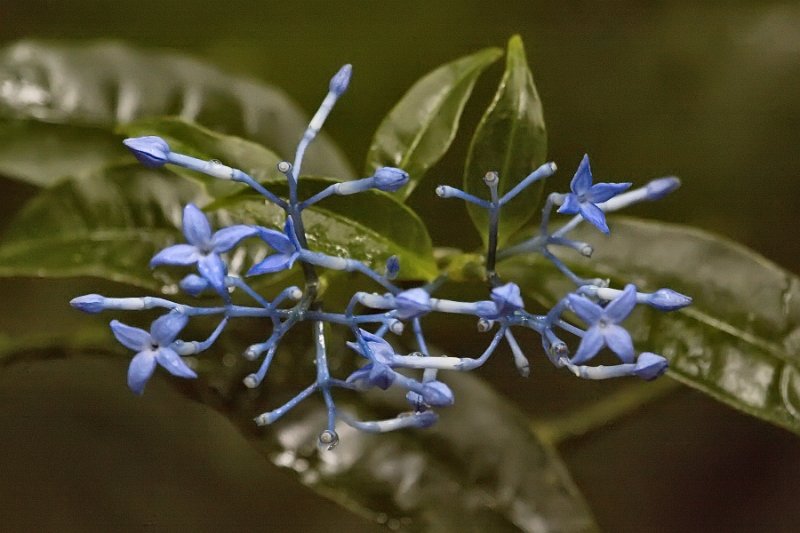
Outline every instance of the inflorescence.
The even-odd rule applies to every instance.
[[[455,403],[451,389],[437,377],[440,370],[470,371],[484,364],[505,338],[520,374],[529,375],[529,362],[511,330],[517,326],[537,331],[550,362],[585,379],[602,379],[632,375],[651,381],[667,369],[667,359],[647,351],[636,355],[630,334],[621,324],[637,304],[645,304],[662,311],[672,311],[691,304],[691,298],[666,288],[650,293],[639,292],[631,283],[620,289],[609,288],[606,280],[580,278],[549,250],[552,246],[566,247],[590,257],[593,247],[565,236],[585,219],[603,233],[610,233],[604,214],[641,201],[657,200],[680,186],[675,177],[655,179],[642,188],[630,190],[631,183],[593,183],[588,157],[584,156],[566,194],[553,193],[547,197],[537,235],[507,249],[497,250],[499,210],[526,188],[554,174],[555,163],[541,165],[505,195],[498,196],[498,175],[490,171],[484,179],[490,193],[488,201],[449,186],[438,186],[435,193],[442,198],[459,198],[489,211],[489,233],[486,268],[490,300],[470,302],[433,298],[443,278],[424,286],[403,290],[392,282],[401,267],[395,257],[390,258],[382,274],[361,262],[309,250],[301,212],[331,195],[349,195],[372,189],[392,192],[405,185],[410,177],[400,168],[383,167],[365,179],[336,183],[310,198],[299,200],[297,184],[305,151],[320,130],[331,109],[350,83],[351,67],[346,64],[331,80],[329,91],[298,144],[294,163],[282,162],[277,166],[288,182],[289,198],[280,198],[244,172],[214,160],[206,161],[173,152],[162,138],[151,136],[126,139],[124,143],[142,164],[151,168],[172,164],[224,180],[243,183],[286,212],[283,232],[252,225],[232,225],[213,232],[206,215],[195,205],[184,206],[183,233],[187,243],[171,245],[153,256],[150,266],[175,265],[197,268],[180,282],[180,289],[193,297],[205,292],[216,293],[223,302],[215,307],[193,306],[158,297],[112,298],[91,294],[74,298],[70,304],[83,311],[165,309],[165,313],[153,322],[149,332],[114,320],[110,324],[113,333],[124,346],[136,352],[128,369],[128,385],[134,393],[141,394],[158,363],[173,375],[184,378],[198,377],[183,358],[211,348],[231,319],[256,316],[273,322],[270,336],[263,342],[249,346],[244,352],[246,359],[262,361],[257,371],[244,378],[244,385],[253,389],[263,382],[283,336],[299,322],[310,322],[316,349],[316,379],[289,402],[254,418],[259,426],[273,423],[305,399],[320,392],[327,407],[327,426],[318,439],[329,450],[339,442],[335,427],[337,419],[366,432],[382,432],[411,427],[426,428],[438,420],[434,409]],[[577,286],[543,316],[526,312],[518,285],[502,281],[494,268],[497,260],[525,253],[541,253]],[[474,315],[480,332],[494,332],[487,348],[477,357],[430,356],[422,326],[422,317],[431,312]],[[285,271],[299,261],[305,278],[305,288],[288,287],[270,302],[253,289],[241,276],[228,274],[227,254],[246,239],[260,239],[275,252],[249,269],[245,278]],[[332,393],[335,389],[365,390],[402,387],[411,409],[387,420],[362,421],[337,410]],[[318,268],[362,273],[382,287],[383,293],[356,292],[342,313],[324,311],[318,299]],[[346,344],[367,362],[343,380],[330,376],[323,323],[340,325],[350,329],[353,341]],[[219,325],[204,342],[177,340],[191,317],[220,315]],[[411,324],[417,351],[401,355],[386,339],[387,333],[400,334],[406,324]],[[619,364],[608,366],[586,366],[606,346],[621,360]],[[548,229],[552,208],[573,218],[554,232]],[[581,339],[573,356],[560,336],[562,332]],[[233,303],[232,294],[240,290],[256,303],[248,307]],[[586,325],[582,328],[569,323],[561,316],[569,310]],[[403,369],[422,371],[419,378],[410,377]]]

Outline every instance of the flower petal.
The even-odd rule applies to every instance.
[[[196,246],[185,244],[178,244],[166,248],[157,253],[150,261],[150,268],[160,265],[172,265],[187,266],[196,263],[200,255]]]
[[[225,278],[227,269],[225,264],[218,254],[213,253],[201,257],[198,262],[198,271],[202,277],[206,279],[219,294],[226,294],[227,290],[225,286]]]
[[[613,352],[617,354],[620,360],[624,363],[634,363],[634,349],[631,337],[627,330],[618,325],[610,325],[605,327],[603,333],[606,343]]]
[[[161,347],[156,353],[155,360],[172,375],[184,378],[196,378],[197,375],[173,349]]]
[[[583,218],[596,227],[603,233],[608,234],[609,230],[605,219],[605,215],[602,210],[595,205],[589,202],[581,202],[579,210]]]
[[[236,225],[223,228],[213,234],[211,241],[213,250],[218,253],[227,252],[239,243],[243,239],[254,235],[258,233],[258,229],[254,227],[245,225]]]
[[[580,201],[574,193],[570,193],[565,195],[564,203],[560,206],[557,212],[563,214],[577,214],[580,209]]]
[[[632,183],[599,183],[592,186],[585,195],[585,199],[590,202],[595,204],[604,202],[626,190],[631,187]]]
[[[524,304],[521,297],[519,286],[514,283],[509,283],[492,289],[491,297],[497,307],[498,314],[502,315],[506,315],[523,308]]]
[[[292,243],[292,242],[284,233],[274,230],[263,228],[258,228],[258,236],[268,244],[268,245],[279,253],[288,255],[296,251],[296,247]]]
[[[407,320],[418,317],[427,313],[431,310],[430,294],[421,287],[417,287],[402,292],[396,295],[394,299],[396,307],[395,317],[401,320]]]
[[[152,375],[156,365],[155,354],[150,350],[138,352],[129,365],[127,380],[129,388],[137,395],[141,395],[147,382]]]
[[[570,187],[573,193],[579,196],[588,191],[592,184],[593,179],[589,162],[588,154],[585,154],[581,161],[577,170],[571,182]]]
[[[576,294],[568,294],[568,301],[570,309],[583,321],[588,325],[593,325],[597,323],[603,314],[603,308],[591,301],[587,298]]]
[[[149,333],[142,329],[126,325],[116,320],[112,320],[110,326],[114,335],[121,344],[130,349],[138,352],[150,348],[152,339]]]
[[[635,306],[637,301],[637,294],[635,285],[629,283],[618,297],[607,304],[604,310],[605,316],[615,323],[620,323],[629,315]]]
[[[595,356],[605,344],[604,337],[599,328],[600,327],[592,326],[586,332],[582,338],[579,346],[574,356],[570,361],[572,364],[583,364]]]
[[[169,346],[176,338],[179,333],[186,325],[188,321],[188,317],[183,313],[172,311],[155,320],[151,325],[150,331],[150,335],[155,342],[162,347]]]
[[[246,275],[250,276],[268,273],[278,272],[290,268],[296,258],[296,254],[290,254],[277,253],[269,256],[249,269]]]
[[[187,204],[184,209],[183,220],[183,232],[186,238],[189,243],[199,247],[203,247],[209,244],[212,234],[209,222],[205,214],[193,204]]]

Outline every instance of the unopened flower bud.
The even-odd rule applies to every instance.
[[[195,274],[189,274],[180,281],[179,284],[180,288],[186,293],[192,296],[198,296],[210,286],[209,282],[204,278]]]
[[[374,185],[377,189],[388,192],[393,192],[404,186],[408,182],[409,178],[408,173],[399,168],[389,167],[381,167],[375,172],[374,176],[375,180]]]
[[[655,379],[664,373],[668,367],[668,362],[663,356],[648,352],[642,352],[639,356],[636,362],[636,366],[633,372],[639,377],[648,381]]]
[[[680,187],[681,183],[679,178],[672,176],[653,180],[646,185],[647,199],[652,201],[660,199],[674,191]]]
[[[671,311],[683,308],[691,304],[692,302],[692,298],[667,288],[662,288],[649,295],[646,301],[651,306],[661,311]]]
[[[77,297],[71,300],[70,303],[73,307],[87,313],[94,314],[102,312],[105,308],[104,301],[105,303],[106,298],[98,294],[89,294],[83,296]]]
[[[143,136],[145,137],[129,138],[124,140],[123,143],[133,154],[139,162],[148,167],[160,167],[168,162],[168,157],[171,151],[169,146],[162,138],[155,136]]]
[[[329,87],[330,92],[339,96],[347,90],[352,73],[352,67],[349,63],[340,68],[338,72],[331,79]]]

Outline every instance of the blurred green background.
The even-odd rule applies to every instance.
[[[552,158],[562,169],[554,183],[563,189],[584,152],[589,152],[597,180],[641,182],[670,173],[683,178],[683,188],[669,199],[637,208],[632,214],[694,225],[737,239],[794,272],[800,271],[800,242],[792,232],[800,202],[800,91],[800,4],[796,2],[502,2],[280,2],[143,0],[137,2],[5,0],[0,4],[0,45],[28,37],[63,39],[113,38],[144,46],[181,50],[282,88],[311,113],[324,93],[328,78],[343,62],[355,65],[351,88],[325,127],[359,169],[379,119],[417,78],[437,65],[486,46],[502,46],[514,32],[523,37],[546,114]],[[290,475],[265,463],[221,416],[180,396],[159,379],[143,398],[132,398],[124,386],[125,360],[19,364],[0,373],[0,529],[94,530],[150,529],[315,531],[328,527],[368,531],[378,528],[301,487]],[[564,443],[561,450],[604,531],[796,531],[800,520],[796,497],[800,475],[800,450],[795,436],[734,412],[688,389],[680,389],[595,434]],[[553,418],[562,409],[604,398],[616,385],[578,383],[537,363],[529,381],[518,378],[502,356],[482,374],[535,418]],[[40,329],[45,318],[51,331],[76,327],[82,322],[63,303],[91,284],[3,280],[0,331],[6,334]],[[443,209],[432,194],[435,183],[459,184],[469,135],[463,135],[412,197],[411,206],[423,212],[436,243],[473,247],[479,243],[462,208]],[[495,66],[479,83],[465,115],[463,132],[470,132],[493,93],[501,66]],[[1,228],[33,189],[3,181]],[[454,331],[455,342],[468,343],[478,337]]]

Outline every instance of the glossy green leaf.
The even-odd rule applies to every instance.
[[[366,160],[366,174],[370,175],[377,167],[387,166],[400,167],[410,174],[410,183],[397,193],[407,198],[430,167],[434,165],[447,150],[455,136],[463,108],[471,93],[477,79],[484,70],[502,55],[502,51],[496,48],[489,48],[446,64],[429,73],[417,82],[394,107],[379,126],[373,138]]]
[[[475,376],[453,373],[443,377],[458,398],[455,406],[441,411],[438,423],[427,430],[413,430],[374,435],[359,432],[343,425],[336,426],[342,441],[336,451],[318,455],[314,442],[325,422],[325,409],[320,405],[275,425],[272,429],[279,451],[265,439],[256,439],[256,446],[267,453],[278,465],[302,471],[300,480],[377,521],[397,524],[404,531],[539,531],[587,532],[596,530],[591,514],[554,450],[541,443],[530,430],[524,415]],[[370,394],[366,406],[359,402],[359,415],[368,419],[392,416],[392,409],[404,409],[401,397],[389,404],[384,394]]]
[[[144,51],[114,42],[98,42],[87,45],[57,45],[28,40],[8,46],[0,51],[0,138],[24,130],[29,141],[36,143],[36,133],[43,128],[47,133],[49,150],[40,169],[32,159],[21,165],[16,157],[7,162],[0,160],[0,173],[44,187],[63,175],[75,175],[71,167],[81,170],[94,170],[119,157],[119,149],[97,152],[97,148],[119,139],[109,132],[116,124],[129,122],[142,117],[173,115],[201,124],[214,130],[247,138],[274,149],[285,158],[290,157],[308,122],[304,114],[285,94],[269,85],[229,75],[214,67],[176,53]],[[353,173],[340,151],[323,135],[309,148],[305,168],[310,171],[350,178]],[[58,175],[59,160],[52,160],[57,153],[65,154],[62,173]],[[85,135],[87,145],[80,146]],[[107,157],[98,160],[99,153]],[[20,121],[33,123],[20,125]]]
[[[92,276],[157,290],[176,281],[165,268],[152,272],[147,264],[155,252],[181,238],[182,205],[188,202],[202,202],[205,196],[200,185],[166,171],[147,169],[136,164],[113,168],[86,178],[67,180],[43,192],[26,205],[8,227],[0,246],[0,276],[68,277],[73,276]]]
[[[547,138],[541,103],[527,61],[521,38],[516,35],[509,40],[505,72],[492,102],[484,114],[473,136],[466,160],[464,178],[464,190],[480,198],[489,198],[489,192],[482,179],[488,171],[496,171],[500,175],[499,190],[501,195],[511,189],[545,161],[547,153]],[[516,231],[522,227],[537,211],[542,190],[542,183],[527,188],[501,210],[498,239],[501,246]],[[486,210],[467,203],[469,214],[485,242],[488,237],[488,215]]]
[[[430,237],[424,224],[412,210],[398,201],[394,196],[380,191],[371,190],[354,195],[330,197],[304,211],[303,220],[311,249],[333,255],[361,260],[379,272],[383,270],[387,257],[396,254],[401,264],[400,279],[431,279],[437,275]],[[209,205],[209,210],[221,209],[244,222],[282,229],[285,217],[281,209],[265,202],[261,196],[251,191],[247,191]],[[309,198],[337,181],[329,178],[303,176],[299,182],[298,193],[300,198]],[[284,198],[288,196],[288,188],[285,179],[268,183],[268,190]]]
[[[48,187],[67,175],[81,177],[89,175],[107,164],[130,159],[130,154],[122,145],[119,138],[105,129],[87,126],[52,124],[27,120],[4,120],[0,119],[0,176],[16,178],[39,187]]]
[[[150,119],[144,119],[120,126],[117,131],[129,137],[155,135],[163,138],[169,144],[172,151],[206,160],[216,159],[227,165],[241,170],[260,182],[268,179],[285,180],[284,176],[277,170],[277,164],[282,160],[275,153],[256,143],[237,137],[220,134],[176,117],[159,117]],[[170,171],[201,181],[212,198],[228,196],[244,190],[246,185],[213,178],[175,166],[170,166]]]
[[[42,193],[27,205],[11,223],[0,247],[0,275],[52,277],[93,276],[153,289],[170,289],[176,280],[171,269],[159,268],[153,274],[148,267],[149,259],[160,249],[174,242],[182,242],[180,231],[183,205],[191,201],[203,206],[210,199],[198,183],[165,170],[154,171],[133,164],[114,168],[87,178],[68,180]],[[311,247],[327,253],[364,260],[380,271],[387,256],[394,254],[400,258],[402,275],[411,279],[429,279],[436,274],[429,237],[423,223],[411,210],[384,193],[371,192],[327,200],[325,209],[310,208],[304,215]],[[241,222],[281,227],[284,219],[283,210],[265,203],[261,196],[244,194],[217,203],[217,217],[226,224]],[[300,193],[310,195],[335,181],[326,179],[303,178]],[[267,251],[258,247],[247,248],[249,256],[242,265],[249,266]],[[285,180],[269,187],[279,195],[287,194]],[[183,274],[186,270],[175,268],[174,274]]]
[[[671,360],[669,375],[737,409],[800,434],[800,279],[747,248],[718,236],[687,227],[615,217],[611,224],[611,238],[604,238],[585,224],[572,234],[574,238],[596,244],[592,259],[576,258],[574,253],[561,256],[580,274],[611,278],[614,287],[630,281],[645,291],[668,287],[694,297],[693,305],[679,312],[663,313],[645,309],[638,312],[628,321],[639,349],[659,352]],[[502,271],[508,278],[517,280],[526,294],[549,305],[570,289],[553,267],[536,258],[514,258],[503,264]]]

